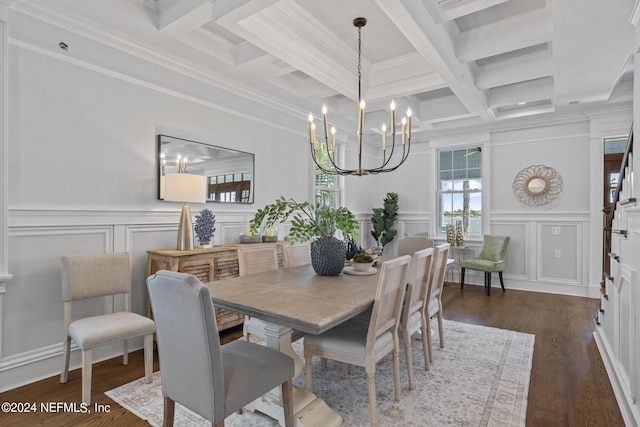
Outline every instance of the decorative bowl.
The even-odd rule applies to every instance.
[[[354,270],[361,272],[369,271],[367,270],[372,266],[373,262],[367,262],[363,263],[359,262],[352,262],[351,264]]]

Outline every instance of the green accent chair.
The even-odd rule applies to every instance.
[[[476,270],[485,272],[485,287],[487,290],[487,295],[491,296],[491,274],[498,271],[500,283],[504,293],[505,290],[503,278],[503,273],[505,266],[505,258],[510,239],[510,236],[503,236],[485,235],[482,251],[478,257],[461,261],[460,263],[461,269],[461,289],[464,289],[465,270],[468,269]]]

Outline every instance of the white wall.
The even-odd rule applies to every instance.
[[[174,246],[180,206],[156,200],[156,135],[160,133],[256,153],[256,190],[254,206],[206,204],[216,215],[215,245],[235,241],[244,217],[282,195],[305,201],[311,194],[312,177],[306,135],[306,116],[277,105],[258,102],[241,88],[233,90],[186,66],[163,62],[161,52],[146,52],[146,56],[134,55],[90,37],[39,21],[35,17],[9,13],[8,109],[7,168],[7,259],[8,271],[14,279],[0,285],[0,391],[59,373],[62,336],[62,306],[60,294],[60,257],[65,254],[128,250],[133,260],[133,311],[145,313],[146,250]],[[435,231],[435,154],[438,147],[454,144],[482,144],[486,169],[487,232],[512,235],[505,280],[508,288],[586,295],[601,280],[592,264],[601,255],[590,250],[599,243],[600,213],[591,195],[603,194],[596,178],[601,136],[626,134],[631,121],[630,107],[619,113],[594,119],[583,116],[537,124],[497,125],[493,130],[425,138],[416,143],[406,164],[392,174],[345,178],[344,202],[362,221],[361,237],[364,245],[371,245],[369,220],[372,208],[381,206],[387,192],[397,192],[400,197],[399,232]],[[522,167],[539,163],[553,166],[563,175],[565,194],[551,209],[535,210],[519,206],[511,190],[512,179]],[[106,311],[119,301],[85,303],[82,311]],[[119,350],[116,346],[95,352],[96,359],[112,357]],[[480,243],[468,242],[471,248],[465,256],[472,256]],[[63,39],[71,48],[62,52],[56,44]],[[559,260],[548,255],[559,248],[564,256]],[[561,227],[561,238],[550,233],[551,227]],[[72,357],[72,366],[80,366],[77,350]],[[470,280],[480,283],[481,277],[470,275]],[[193,205],[194,214],[206,205]]]
[[[8,270],[14,278],[0,289],[0,391],[59,373],[63,334],[63,314],[60,290],[60,257],[66,254],[112,251],[129,251],[133,262],[132,311],[146,313],[146,250],[174,247],[181,205],[157,200],[157,135],[161,133],[255,153],[255,205],[207,203],[216,216],[215,245],[237,241],[241,223],[247,215],[282,194],[306,201],[310,194],[312,176],[308,158],[305,115],[299,116],[255,102],[232,91],[220,89],[198,79],[127,54],[89,39],[22,15],[12,14],[10,20],[9,66],[8,203]],[[90,301],[80,305],[79,310],[88,313],[108,311],[119,301]],[[95,360],[111,357],[121,350],[120,345],[95,351]],[[57,45],[62,39],[70,46],[69,51],[60,50]],[[80,366],[77,350],[72,357],[72,367]],[[206,205],[191,205],[193,215]],[[139,341],[130,348],[142,347]]]

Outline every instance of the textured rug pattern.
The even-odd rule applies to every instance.
[[[408,391],[408,384],[405,354],[401,343],[400,360],[402,398],[400,402],[394,402],[392,359],[390,355],[377,365],[376,380],[379,426],[524,426],[534,341],[534,335],[445,320],[445,349],[439,348],[438,334],[434,333],[434,361],[429,372],[424,370],[421,341],[414,338],[412,345],[416,390]],[[357,368],[356,374],[344,379],[342,363],[329,361],[325,370],[320,370],[320,358],[314,358],[312,391],[343,417],[345,426],[369,426],[369,412],[366,376],[362,368]],[[107,396],[152,425],[158,427],[162,425],[163,404],[160,376],[156,371],[153,383],[147,384],[141,379],[107,392]],[[259,413],[245,411],[241,414],[232,414],[226,420],[226,426],[258,427],[279,425],[274,420]],[[176,426],[210,426],[211,424],[181,406],[176,404]],[[304,388],[304,371],[293,384]],[[296,341],[294,348],[298,354],[302,355],[302,344]]]

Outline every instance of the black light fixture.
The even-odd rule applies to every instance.
[[[365,102],[362,98],[361,91],[361,30],[367,23],[366,18],[361,17],[353,19],[353,25],[358,28],[358,114],[357,143],[358,165],[357,169],[342,169],[335,163],[336,143],[336,132],[335,127],[331,127],[331,144],[329,140],[329,130],[326,104],[322,108],[324,132],[324,142],[327,155],[330,165],[323,165],[316,157],[316,129],[312,113],[309,114],[309,140],[313,159],[318,168],[326,174],[335,175],[354,175],[358,176],[388,172],[392,172],[405,162],[409,154],[411,139],[411,108],[407,109],[406,116],[401,119],[401,134],[402,156],[391,165],[389,165],[395,150],[396,125],[395,103],[392,99],[390,106],[390,124],[391,148],[387,154],[386,144],[387,128],[385,124],[381,125],[382,149],[382,162],[380,166],[367,169],[362,168],[362,134],[364,127],[364,116]]]

